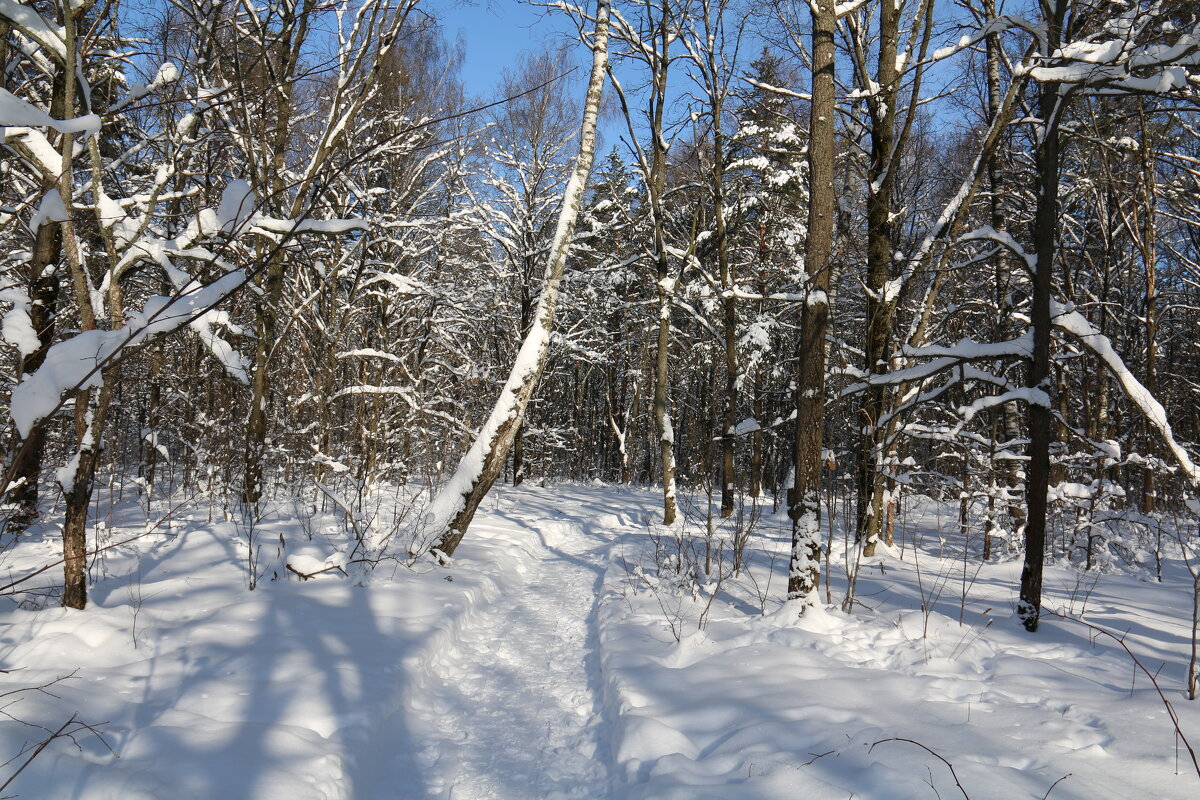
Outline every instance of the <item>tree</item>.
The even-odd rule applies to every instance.
[[[870,77],[867,53],[869,25],[861,8],[846,17],[856,76],[867,107],[870,137],[870,157],[867,175],[865,321],[863,345],[865,373],[878,375],[888,370],[893,321],[898,297],[888,293],[888,284],[892,279],[898,229],[893,199],[919,103],[920,90],[932,28],[933,3],[923,0],[915,4],[903,57],[900,50],[903,20],[909,4],[881,2],[878,7],[877,42],[874,77]],[[867,382],[855,420],[862,425],[857,454],[856,519],[855,534],[865,556],[872,556],[882,533],[884,484],[884,438],[885,387]],[[911,75],[912,86],[905,109],[903,79]]]
[[[597,121],[608,56],[609,0],[597,0],[595,26],[589,43],[593,56],[580,130],[580,143],[574,171],[566,189],[554,236],[548,251],[544,285],[531,326],[517,355],[508,379],[488,419],[453,475],[427,509],[422,523],[431,534],[432,549],[442,557],[451,557],[461,541],[479,505],[502,470],[527,406],[545,366],[550,344],[559,289],[571,244],[572,235],[582,206],[585,187],[593,163]]]
[[[740,30],[735,30],[732,43],[727,36],[728,18],[731,14],[728,0],[703,0],[681,39],[694,70],[693,74],[703,99],[703,114],[707,121],[711,163],[708,176],[712,210],[713,236],[717,266],[715,282],[721,296],[724,369],[724,404],[721,427],[721,496],[720,517],[725,518],[733,514],[738,478],[735,462],[736,429],[741,375],[738,360],[738,309],[736,277],[732,270],[727,224],[726,165],[729,158],[728,138],[724,130],[727,100],[730,94]]]
[[[812,29],[812,97],[810,109],[810,141],[808,153],[810,200],[804,260],[808,281],[803,305],[796,379],[796,430],[794,456],[794,482],[788,506],[793,526],[787,597],[815,604],[820,575],[819,569],[821,505],[820,500],[821,472],[824,460],[825,346],[829,316],[830,261],[834,229],[834,176],[836,109],[836,63],[835,34],[837,14],[833,0],[816,0],[810,5]]]
[[[615,16],[615,37],[625,45],[618,57],[640,64],[648,74],[649,85],[644,95],[644,134],[639,135],[639,122],[635,119],[630,97],[610,66],[609,75],[624,115],[628,138],[646,193],[645,209],[651,228],[651,242],[648,255],[654,266],[655,278],[657,332],[654,353],[653,406],[663,493],[663,525],[675,524],[677,512],[675,433],[670,404],[670,356],[672,305],[680,270],[674,270],[668,250],[665,194],[667,189],[668,155],[667,117],[669,68],[673,59],[672,48],[680,35],[680,25],[689,3],[670,0],[639,0],[631,3],[627,13],[636,20],[630,23],[619,9]]]
[[[570,168],[564,155],[576,133],[572,119],[578,117],[577,109],[563,99],[561,83],[568,71],[565,53],[543,52],[526,58],[518,74],[506,78],[500,86],[502,96],[512,98],[496,111],[492,129],[492,146],[487,153],[494,172],[485,179],[487,194],[476,199],[481,228],[498,247],[502,283],[512,284],[517,297],[516,330],[503,329],[500,333],[507,341],[520,341],[526,336],[533,321],[542,267],[555,230],[556,205],[561,199]],[[512,451],[514,486],[524,481],[524,423],[516,429]]]

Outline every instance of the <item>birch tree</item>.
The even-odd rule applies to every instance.
[[[583,203],[585,186],[593,164],[597,122],[608,57],[609,0],[597,0],[594,28],[587,42],[592,52],[592,62],[579,136],[579,150],[574,170],[565,190],[554,236],[547,254],[545,281],[530,328],[516,357],[508,379],[490,415],[450,479],[426,509],[421,522],[433,551],[441,558],[451,557],[464,536],[479,505],[502,470],[527,406],[545,366],[550,344],[558,295],[574,229]]]

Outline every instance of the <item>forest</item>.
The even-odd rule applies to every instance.
[[[0,0],[0,598],[0,795],[41,798],[646,798],[1194,798],[1200,770],[1200,440],[1200,7],[1188,0],[500,0],[474,10],[521,5],[544,36],[511,65],[493,64],[490,92],[469,91],[463,65],[473,44],[450,26],[450,0]]]

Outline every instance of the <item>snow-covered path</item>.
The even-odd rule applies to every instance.
[[[456,643],[433,658],[430,673],[416,687],[408,706],[421,720],[410,720],[410,727],[428,733],[417,759],[427,792],[456,800],[519,798],[597,798],[610,796],[608,736],[602,713],[596,627],[596,598],[612,539],[612,530],[604,530],[583,499],[548,492],[543,497],[523,493],[519,507],[503,500],[476,535],[499,536],[531,542],[536,554],[522,578],[522,589],[489,602],[458,635]]]
[[[929,546],[871,564],[859,578],[859,593],[875,605],[850,616],[831,610],[798,616],[779,603],[790,526],[783,513],[760,522],[743,574],[726,577],[717,596],[676,587],[671,558],[659,559],[660,548],[677,546],[646,525],[657,518],[657,494],[614,486],[498,487],[479,514],[452,567],[381,565],[368,588],[331,575],[304,582],[283,577],[249,592],[237,525],[186,519],[176,529],[113,551],[97,564],[89,611],[9,608],[0,618],[0,654],[6,690],[22,692],[6,712],[45,727],[71,717],[103,722],[104,742],[86,735],[48,747],[19,777],[16,796],[73,800],[464,800],[568,798],[650,800],[825,799],[908,800],[955,792],[943,757],[975,800],[1043,797],[1111,800],[1196,798],[1195,784],[1155,687],[1132,672],[1126,652],[1080,626],[1056,621],[1032,638],[1010,616],[1019,560],[986,564],[960,597],[951,590],[962,561],[936,555],[939,507],[921,526]],[[1047,586],[1052,603],[1120,633],[1158,676],[1184,731],[1200,741],[1200,706],[1181,695],[1189,641],[1190,577],[1177,560],[1168,561],[1161,584],[1136,575],[1106,574],[1076,606],[1070,566],[1052,565]],[[282,514],[263,523],[264,541],[284,535],[301,551],[349,539],[336,517],[301,520]],[[15,571],[54,556],[57,530],[21,540]],[[10,721],[0,725],[0,753],[18,754],[41,730]],[[116,515],[118,535],[141,530],[142,509],[135,501]],[[835,597],[846,586],[834,560]],[[53,683],[53,694],[28,690]]]
[[[235,524],[188,519],[169,532],[112,552],[98,569],[86,615],[55,608],[7,611],[0,619],[0,663],[22,667],[14,689],[55,683],[54,694],[23,691],[22,718],[57,726],[74,711],[87,721],[102,720],[105,739],[80,738],[80,747],[51,747],[21,774],[20,796],[93,800],[156,800],[167,796],[190,800],[365,800],[609,798],[612,730],[602,700],[596,598],[614,541],[645,515],[649,495],[586,486],[527,486],[496,491],[481,510],[451,568],[382,566],[366,589],[329,574],[310,581],[263,580],[256,591],[247,590],[241,532]],[[295,519],[284,510],[262,523],[263,541],[285,537],[297,550],[336,546],[346,532],[336,516]],[[16,568],[36,566],[54,554],[54,531],[23,541]],[[26,725],[0,725],[0,753],[19,753],[32,737]],[[141,530],[141,507],[131,504],[117,517],[120,531]],[[80,665],[75,676],[63,682],[64,665]]]

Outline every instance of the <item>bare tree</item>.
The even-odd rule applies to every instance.
[[[810,4],[812,53],[812,92],[808,159],[810,186],[808,233],[804,254],[808,283],[802,312],[796,379],[796,431],[794,449],[794,481],[788,506],[793,528],[787,597],[815,604],[820,580],[821,475],[824,460],[825,390],[825,359],[829,312],[830,261],[833,243],[835,200],[834,191],[836,104],[836,56],[835,35],[837,16],[834,0],[815,0]]]
[[[565,191],[555,233],[547,257],[544,285],[531,326],[517,355],[508,379],[489,417],[450,479],[430,504],[421,523],[432,536],[431,549],[445,557],[451,556],[461,541],[480,503],[502,471],[527,406],[545,366],[549,350],[558,295],[575,225],[582,206],[585,187],[593,163],[597,122],[608,57],[609,0],[597,0],[595,23],[589,42],[593,57],[580,131],[580,145],[574,171]]]

